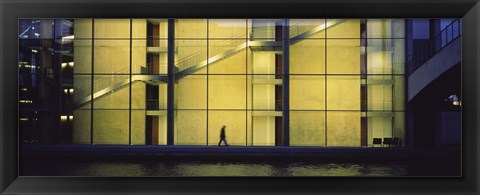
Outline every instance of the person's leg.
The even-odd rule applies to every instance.
[[[221,138],[218,144],[218,146],[221,146],[222,139]]]

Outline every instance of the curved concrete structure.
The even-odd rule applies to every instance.
[[[461,38],[457,38],[447,45],[431,58],[416,70],[412,74],[408,76],[408,82],[407,80],[408,88],[407,96],[409,102],[421,91],[433,81],[445,72],[457,64],[461,61]]]

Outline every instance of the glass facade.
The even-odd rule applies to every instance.
[[[20,37],[20,71],[34,75],[20,79],[20,88],[36,88],[43,99],[42,106],[52,108],[43,114],[46,119],[28,117],[31,121],[25,122],[22,138],[26,141],[59,142],[79,144],[97,144],[166,145],[170,142],[174,145],[218,145],[221,127],[225,124],[228,144],[238,146],[338,146],[360,147],[371,146],[373,138],[398,138],[401,146],[405,136],[405,19],[173,19],[73,19],[64,20],[29,20],[20,25],[20,32],[26,31]],[[31,87],[35,82],[31,79],[41,79],[42,87]],[[62,25],[64,30],[58,33],[52,25]],[[52,132],[56,124],[61,130]],[[169,43],[174,45],[173,50],[168,49]],[[174,57],[174,61],[168,59],[169,54]],[[32,31],[34,26],[42,31]]]

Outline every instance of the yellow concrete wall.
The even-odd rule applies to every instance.
[[[129,127],[128,123],[129,119],[129,114],[128,110],[94,110],[93,117],[93,144],[128,144],[128,139]]]
[[[290,74],[325,74],[325,39],[306,39],[290,46]]]
[[[247,26],[247,21],[244,19],[209,19],[208,22],[208,34],[209,38],[232,39],[230,38],[239,39],[245,39],[247,34],[246,28]]]
[[[360,120],[361,116],[359,111],[357,112],[345,112],[331,111],[327,113],[327,146],[352,146],[356,147],[360,146]]]
[[[72,138],[73,138],[72,142],[76,144],[90,144],[91,134],[91,130],[90,126],[91,122],[91,114],[90,116],[91,111],[88,109],[89,110],[76,109],[73,114],[74,118],[73,123],[73,129]]]
[[[290,146],[325,146],[325,113],[324,111],[290,111]]]
[[[290,19],[290,37],[294,37],[301,34],[309,31],[320,26],[325,27],[326,25],[325,26],[326,19]],[[308,38],[325,38],[325,32],[327,31],[321,31]]]
[[[207,104],[207,77],[204,75],[189,75],[179,80],[175,88],[176,92],[175,97],[175,107],[177,110],[174,117],[175,123],[175,145],[206,145],[207,110],[206,112]]]
[[[177,145],[206,145],[207,135],[206,127],[207,115],[207,110],[177,110],[175,114],[175,136],[174,134],[175,139],[174,144]]]

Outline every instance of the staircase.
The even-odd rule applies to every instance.
[[[176,78],[177,80],[185,77],[209,65],[211,65],[235,54],[248,47],[253,51],[280,51],[282,46],[282,41],[257,40],[251,39],[233,48],[202,61],[196,64],[197,59],[206,52],[198,52],[190,56],[184,58],[176,62],[175,65],[178,68],[176,72]],[[114,84],[94,93],[93,96],[91,95],[81,98],[75,102],[77,108],[88,103],[94,99],[100,98],[106,95],[119,90],[127,86],[131,83],[141,82],[152,85],[157,85],[160,83],[167,81],[167,76],[155,75],[133,75],[132,77]],[[337,19],[335,20],[330,20],[324,25],[320,25],[306,32],[297,35],[291,38],[290,43],[292,45],[297,43],[306,38],[313,36],[313,35],[342,22],[345,19]],[[79,94],[83,91],[91,89],[89,88],[85,88],[75,92],[74,96]],[[231,44],[231,40],[227,40],[220,44]],[[299,28],[299,25],[290,27],[294,30]],[[238,37],[237,40],[243,37]]]

